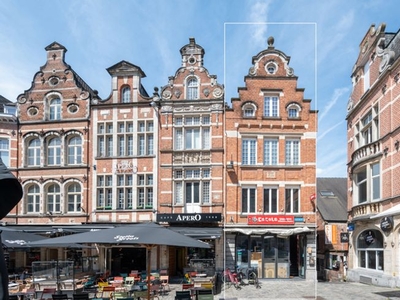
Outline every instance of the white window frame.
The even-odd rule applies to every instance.
[[[57,166],[61,165],[61,153],[62,143],[61,139],[57,136],[51,136],[53,137],[49,137],[47,145],[47,165],[50,166]]]
[[[206,204],[210,204],[211,198],[210,199],[211,191],[211,170],[207,168],[202,169],[200,168],[193,168],[195,169],[175,170],[174,173],[174,203],[177,205],[190,204],[197,204],[201,205]],[[195,190],[196,189],[192,187],[197,187],[198,193],[194,194]],[[190,195],[189,192],[189,187],[190,189]]]
[[[130,103],[131,101],[131,90],[130,86],[124,86],[121,91],[121,102],[124,103]]]
[[[27,191],[26,202],[26,213],[40,213],[41,194],[39,185],[35,184],[34,184],[27,186],[26,191]]]
[[[256,213],[257,207],[257,188],[254,186],[243,186],[241,190],[242,195],[241,200],[241,212],[244,214]]]
[[[186,90],[187,100],[197,100],[199,97],[199,80],[197,77],[193,76],[190,77],[186,79]]]
[[[272,138],[268,137],[264,139],[264,165],[278,165],[279,151],[279,139],[277,138]]]
[[[41,141],[39,137],[34,136],[28,140],[27,141],[27,165],[30,166],[40,166],[41,152]],[[33,146],[32,143],[35,142]]]
[[[268,213],[272,214],[280,212],[279,211],[279,188],[276,186],[265,186],[263,190],[263,207],[264,213]]]
[[[286,187],[285,188],[285,212],[288,213],[300,213],[301,211],[301,197],[300,193],[301,193],[300,187],[296,186],[288,186]]]
[[[66,192],[65,194],[67,198],[67,209],[66,209],[68,213],[76,213],[81,211],[82,199],[82,189],[79,183],[75,182],[72,182],[66,186]]]
[[[82,153],[83,149],[82,144],[82,137],[78,135],[71,135],[73,136],[69,137],[67,141],[68,145],[67,144],[68,152],[67,150],[68,160],[67,158],[68,165],[78,165],[82,164]]]
[[[59,97],[56,97],[49,99],[49,120],[61,120],[61,98]]]
[[[285,165],[292,165],[297,166],[295,165],[300,165],[300,155],[301,151],[300,146],[301,146],[301,142],[300,138],[287,138],[285,141]]]
[[[205,150],[210,149],[211,145],[211,124],[209,115],[191,115],[189,116],[180,116],[175,118],[174,133],[174,150]]]
[[[61,213],[61,189],[58,183],[51,183],[46,186],[46,213]],[[54,187],[54,191],[50,191],[50,187],[51,188]]]
[[[257,138],[242,138],[242,165],[256,165],[257,163]]]
[[[0,138],[0,157],[4,165],[8,168],[10,167],[10,140],[7,138]]]
[[[374,161],[359,167],[353,171],[353,205],[362,204],[381,200],[381,193],[382,189],[381,184],[381,165],[380,161]]]
[[[279,95],[264,95],[264,117],[268,117],[275,118],[280,116],[279,108],[280,104],[280,102]]]

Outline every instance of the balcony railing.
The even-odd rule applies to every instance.
[[[376,214],[381,212],[382,211],[382,207],[381,202],[367,202],[356,206],[352,208],[352,218],[355,218],[365,216],[372,214]]]
[[[381,146],[382,148],[381,142],[379,141],[375,141],[360,148],[353,152],[352,157],[352,163],[353,167],[357,162],[365,160],[367,160],[372,157],[378,154],[382,153]]]

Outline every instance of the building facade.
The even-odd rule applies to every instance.
[[[245,80],[246,86],[239,89],[239,98],[233,99],[231,109],[225,102],[223,85],[219,84],[216,76],[209,73],[204,63],[205,50],[192,38],[180,50],[181,64],[165,85],[149,94],[141,82],[146,75],[141,68],[127,61],[121,61],[106,69],[111,77],[111,94],[103,100],[65,61],[66,48],[55,42],[46,47],[47,61],[34,76],[31,87],[17,97],[18,119],[11,128],[1,132],[9,142],[10,167],[19,179],[24,189],[24,197],[3,222],[18,228],[53,236],[140,222],[157,222],[176,231],[203,241],[211,246],[210,250],[186,249],[160,246],[151,251],[152,269],[168,269],[171,275],[194,271],[212,274],[227,267],[254,267],[263,278],[286,278],[297,276],[311,280],[315,278],[315,221],[311,199],[316,187],[315,168],[317,113],[311,109],[311,100],[303,98],[304,90],[297,87],[297,77],[289,66],[289,56],[274,48],[272,38],[268,47],[253,58],[253,65]],[[146,249],[116,247],[94,250],[76,250],[72,255],[80,257],[95,256],[96,269],[107,267],[118,273],[145,269]],[[14,252],[12,259],[22,266],[29,266],[32,260],[64,259],[66,255],[64,249],[47,249],[41,248],[26,253]]]
[[[400,270],[399,259],[399,242],[400,186],[397,180],[400,174],[400,169],[398,165],[400,160],[399,145],[400,135],[399,102],[400,88],[399,82],[400,72],[400,33],[385,32],[385,23],[378,26],[372,25],[361,41],[359,54],[352,73],[353,90],[349,99],[347,119],[348,129],[348,207],[350,214],[348,228],[350,232],[348,272],[348,279],[363,282],[387,286],[400,286],[399,275]]]
[[[297,87],[297,77],[289,65],[290,57],[274,47],[274,40],[271,36],[268,40],[268,47],[260,52],[252,58],[252,65],[244,80],[246,86],[239,88],[239,97],[232,100],[232,107],[226,110],[225,118],[226,134],[225,154],[226,174],[226,193],[225,226],[226,250],[225,254],[226,264],[231,268],[237,266],[244,269],[251,268],[256,269],[260,278],[283,278],[300,277],[310,279],[315,279],[315,215],[311,198],[316,193],[316,150],[317,112],[311,109],[311,100],[304,98],[304,89]]]

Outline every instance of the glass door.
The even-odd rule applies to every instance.
[[[280,278],[289,278],[290,271],[289,248],[289,239],[287,238],[277,238],[277,277]]]

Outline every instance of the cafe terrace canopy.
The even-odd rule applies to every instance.
[[[36,241],[40,241],[48,239],[48,238],[35,234],[16,230],[3,228],[0,228],[2,245],[8,248],[24,248],[29,247],[29,243]]]
[[[211,248],[208,244],[191,238],[154,223],[140,223],[132,225],[123,225],[113,228],[87,232],[54,238],[45,241],[47,245],[56,244],[76,243],[85,244],[92,243],[114,245],[135,245],[145,247],[147,251],[147,274],[150,274],[151,258],[151,249],[156,246],[161,245],[200,248]],[[150,276],[148,276],[148,290],[148,299],[150,299]],[[40,241],[36,242],[32,242],[31,245],[40,244]]]

